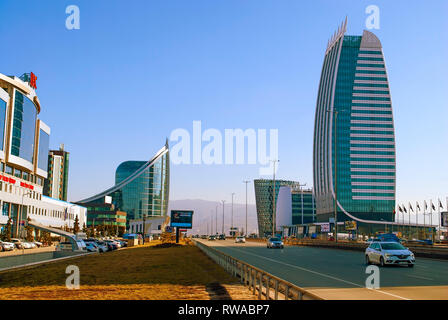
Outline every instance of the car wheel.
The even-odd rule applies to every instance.
[[[412,268],[413,266],[414,268],[414,264],[410,263],[409,265],[408,263],[408,267]]]
[[[368,255],[365,256],[366,264],[367,265],[371,265],[371,263],[370,259]]]
[[[384,259],[383,257],[380,257],[380,266],[383,267],[385,266]]]

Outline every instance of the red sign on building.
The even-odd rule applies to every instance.
[[[32,72],[31,71],[29,85],[36,90],[37,88],[37,87],[36,83],[37,79],[36,75]]]

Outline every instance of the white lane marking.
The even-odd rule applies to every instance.
[[[429,280],[433,281],[434,279],[424,277],[412,275],[406,275],[407,277],[411,277],[420,279]]]
[[[261,256],[253,253],[247,252],[242,251],[242,250],[231,247],[227,247],[227,248],[235,250],[258,257],[264,259],[277,263],[282,264],[308,272],[312,273],[335,280],[347,283],[356,286],[360,288],[365,288],[369,290],[372,290],[401,299],[406,300],[412,300],[407,298],[396,295],[386,292],[383,291],[379,289],[375,289],[367,288],[358,284],[348,281],[335,277],[325,274],[321,273],[297,266],[293,265],[283,262]],[[219,244],[219,246],[223,247],[223,245]]]

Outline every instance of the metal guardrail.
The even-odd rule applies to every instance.
[[[229,273],[235,277],[239,277],[242,284],[248,287],[259,300],[263,298],[266,300],[323,300],[322,298],[304,289],[253,266],[231,256],[221,252],[198,241],[194,240],[195,245],[214,261],[225,269]]]

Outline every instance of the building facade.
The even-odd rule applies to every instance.
[[[388,77],[381,43],[373,33],[365,30],[362,36],[345,36],[347,20],[341,27],[329,42],[326,51],[320,81],[316,107],[314,135],[313,174],[317,222],[324,222],[334,215],[334,201],[337,194],[338,206],[338,221],[362,219],[372,221],[394,221],[396,161],[394,125]]]
[[[310,224],[316,222],[316,218],[315,216],[316,212],[315,201],[312,189],[305,189],[295,188],[291,190],[292,214],[292,225],[299,225]]]
[[[89,228],[93,227],[97,229],[101,226],[107,226],[112,227],[112,230],[116,230],[116,234],[124,234],[126,229],[126,223],[127,221],[126,212],[118,210],[112,202],[112,198],[105,196],[102,202],[99,201],[86,204],[87,212],[87,221],[86,226]]]
[[[39,225],[61,228],[73,224],[75,214],[82,215],[78,218],[82,220],[83,210],[66,202],[53,201],[43,195],[44,181],[47,177],[49,141],[51,130],[38,116],[41,110],[41,105],[36,92],[37,87],[36,83],[37,77],[31,73],[19,77],[0,74],[0,229],[4,230],[5,225],[10,221],[12,237],[22,236],[23,226],[29,218]]]
[[[62,144],[58,150],[50,150],[48,157],[48,178],[44,182],[44,194],[49,197],[65,201],[67,200],[68,181],[69,161],[69,152],[65,151]]]
[[[272,234],[273,226],[273,206],[277,207],[277,199],[278,198],[279,190],[282,186],[289,186],[293,187],[298,185],[298,182],[283,180],[276,180],[268,179],[255,179],[254,182],[257,216],[259,235],[261,237],[265,237]]]
[[[88,198],[77,202],[82,205],[88,207],[93,207],[97,204],[102,204],[106,196],[110,197],[115,209],[126,213],[127,230],[131,220],[153,217],[165,217],[167,213],[169,197],[169,150],[168,143],[150,160],[146,162],[142,161],[126,161],[119,165],[116,171],[116,185],[94,196]],[[90,221],[91,210],[88,213]]]
[[[279,190],[278,197],[276,204],[277,209],[276,212],[276,223],[280,231],[284,227],[311,224],[315,222],[315,203],[312,189],[303,189],[298,186],[281,186]]]

